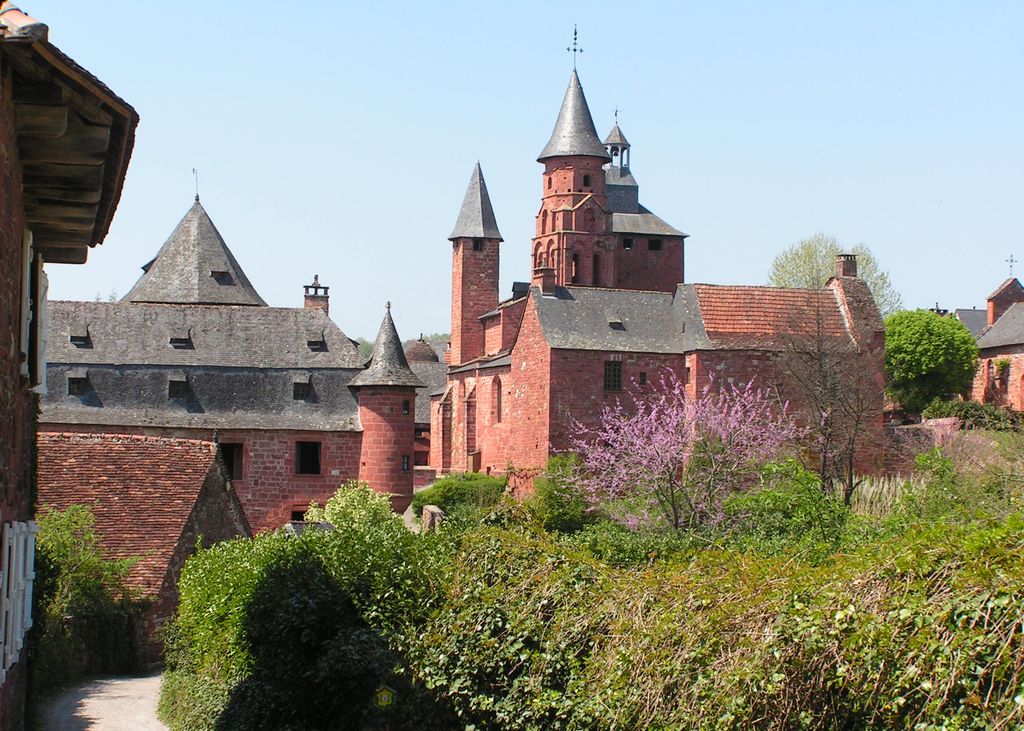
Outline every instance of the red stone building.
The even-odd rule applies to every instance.
[[[836,275],[820,290],[684,284],[684,235],[642,206],[630,167],[630,146],[617,123],[603,144],[598,137],[579,80],[574,70],[551,137],[538,159],[542,164],[541,199],[531,251],[532,283],[515,286],[512,298],[498,302],[499,251],[502,242],[480,166],[475,167],[451,240],[453,255],[451,343],[447,384],[432,393],[431,466],[440,471],[493,470],[542,467],[550,454],[569,448],[577,421],[593,427],[605,405],[613,404],[629,385],[653,382],[668,368],[684,380],[693,396],[715,379],[743,383],[756,379],[795,398],[778,368],[779,356],[798,338],[821,335],[863,361],[871,403],[877,402],[877,419],[872,408],[868,429],[881,441],[883,323],[866,284],[856,276],[856,258],[841,256]]]
[[[263,301],[197,199],[130,292],[119,303],[51,302],[49,324],[51,355],[47,370],[48,393],[42,404],[40,430],[63,432],[113,432],[218,441],[231,477],[253,531],[270,530],[302,515],[311,501],[324,502],[347,480],[360,478],[391,497],[396,510],[403,511],[412,497],[416,389],[424,385],[409,368],[389,311],[385,315],[370,363],[365,363],[356,346],[329,317],[329,290],[316,279],[305,288],[304,308],[272,308]]]
[[[39,435],[38,505],[41,511],[51,509],[64,510],[77,503],[91,506],[104,555],[109,559],[139,558],[128,574],[129,585],[150,601],[140,630],[142,662],[158,662],[162,655],[161,627],[173,616],[178,600],[177,581],[186,559],[195,552],[197,539],[206,547],[223,540],[250,535],[249,526],[214,442],[133,435],[43,433]]]
[[[43,263],[84,263],[90,248],[103,242],[118,203],[138,120],[135,110],[48,41],[48,27],[23,13],[8,2],[0,2],[0,607],[0,729],[23,727],[26,669],[25,634],[32,623],[31,610],[34,541],[35,447],[37,395],[45,375],[45,330],[46,274]]]
[[[1024,286],[1015,278],[1010,278],[1001,284],[987,299],[987,325],[977,337],[980,362],[974,381],[971,395],[972,399],[984,403],[993,403],[1024,411]]]

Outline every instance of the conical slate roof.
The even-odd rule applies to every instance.
[[[479,161],[474,168],[458,218],[449,240],[453,240],[457,238],[482,238],[503,240],[498,229]]]
[[[406,359],[403,348],[390,313],[390,304],[389,304],[377,337],[370,362],[366,369],[354,377],[350,382],[349,386],[403,386],[415,388],[424,386],[423,382],[412,372]]]
[[[625,137],[617,123],[616,123],[611,131],[606,138],[604,142],[605,145],[617,145],[621,147],[629,147],[628,141]]]
[[[144,273],[122,301],[140,303],[211,304],[266,306],[265,302],[253,287],[197,197],[194,204],[179,223],[153,260],[144,267]]]
[[[593,156],[607,160],[611,159],[598,136],[594,123],[575,69],[574,69],[551,137],[538,158],[538,163],[553,157],[568,156]]]

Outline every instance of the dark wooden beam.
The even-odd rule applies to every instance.
[[[86,262],[88,254],[88,246],[83,246],[76,248],[51,248],[43,246],[38,248],[42,255],[45,262],[51,263],[83,264]]]
[[[78,190],[100,190],[103,182],[103,166],[81,165],[66,165],[50,163],[26,163],[24,166],[23,179],[26,189],[31,189],[35,186],[44,186],[49,188]]]
[[[68,121],[68,126],[65,134],[60,138],[23,135],[18,137],[20,158],[24,162],[41,162],[65,164],[100,165],[106,161],[110,139],[110,127],[88,124],[82,121],[76,113],[70,113]]]
[[[95,204],[100,202],[102,194],[100,190],[78,190],[58,188],[43,184],[35,184],[30,187],[26,186],[24,193],[24,199],[27,205],[44,201],[67,202],[75,202]]]
[[[60,137],[64,135],[68,126],[68,109],[63,106],[49,106],[30,104],[14,103],[14,125],[16,134],[21,135],[26,134],[53,137]]]

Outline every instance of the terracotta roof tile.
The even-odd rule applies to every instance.
[[[849,337],[850,333],[835,292],[830,289],[791,289],[751,286],[724,286],[696,284],[695,288],[707,336],[720,348],[772,347],[780,345],[783,337],[815,334],[820,327],[824,334],[834,337]]]
[[[216,461],[216,444],[207,441],[114,434],[42,433],[38,434],[38,504],[64,510],[72,504],[92,505],[103,552],[110,558],[141,557],[129,574],[130,583],[149,595],[159,591],[175,549],[209,472]]]

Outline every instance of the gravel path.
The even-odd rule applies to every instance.
[[[41,731],[82,731],[95,729],[105,731],[166,731],[166,726],[157,719],[156,710],[161,681],[160,673],[143,677],[130,677],[93,680],[65,691],[48,703],[43,715]]]

